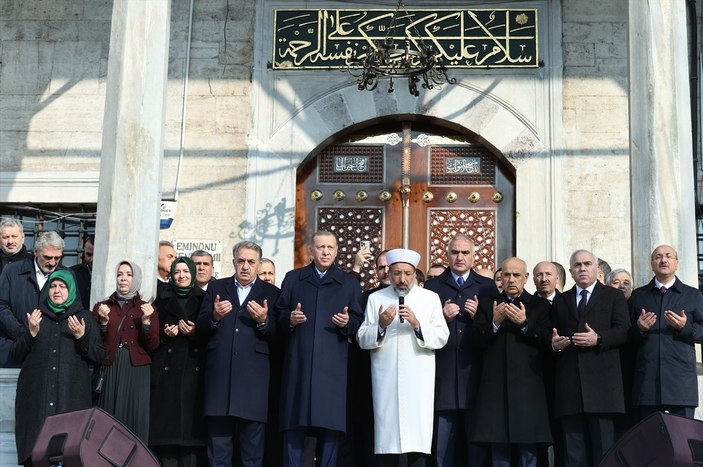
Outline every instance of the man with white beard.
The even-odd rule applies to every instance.
[[[362,348],[371,350],[371,360],[375,438],[375,453],[379,455],[380,466],[396,466],[400,455],[407,453],[407,467],[425,467],[426,457],[431,451],[434,411],[432,403],[427,403],[434,400],[435,366],[434,350],[444,347],[450,334],[443,315],[441,301],[436,293],[417,286],[415,269],[421,258],[417,252],[406,249],[389,250],[386,256],[390,269],[391,286],[373,293],[369,298],[363,323],[357,334],[357,340]]]

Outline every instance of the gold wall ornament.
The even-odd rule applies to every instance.
[[[457,194],[454,192],[450,192],[445,195],[445,199],[446,201],[451,203],[455,202],[458,198]]]
[[[472,203],[475,203],[479,201],[480,199],[480,194],[477,192],[473,192],[468,196],[468,200]]]
[[[319,201],[321,198],[322,200],[323,195],[321,191],[316,189],[312,191],[310,196],[312,201]]]
[[[423,202],[427,203],[432,201],[434,198],[434,194],[431,192],[428,191],[423,193],[422,198]]]
[[[499,203],[503,201],[504,197],[502,193],[500,192],[495,192],[492,197],[492,201],[496,203]]]
[[[402,196],[403,195],[405,196],[410,194],[411,192],[411,188],[408,186],[406,185],[402,187],[400,191]]]
[[[333,194],[333,199],[337,201],[341,201],[345,198],[345,194],[344,191],[340,190],[336,190]]]
[[[368,193],[364,190],[361,190],[356,193],[356,200],[360,202],[361,202],[365,201],[368,197]]]
[[[383,201],[381,202],[386,202],[390,200],[392,198],[392,194],[387,190],[382,190],[379,194],[379,200]]]

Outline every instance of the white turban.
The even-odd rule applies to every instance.
[[[386,259],[389,265],[400,262],[411,264],[413,267],[417,267],[420,261],[420,254],[412,250],[399,248],[391,250],[386,253]]]

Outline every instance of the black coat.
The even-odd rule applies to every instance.
[[[81,298],[84,309],[91,309],[90,304],[90,297],[92,278],[92,271],[84,262],[73,266],[70,268],[74,273],[76,280],[76,285]]]
[[[631,313],[632,327],[630,331],[631,340],[636,346],[636,351],[632,397],[632,405],[670,405],[694,407],[698,406],[698,391],[695,348],[694,343],[700,343],[703,338],[703,296],[699,290],[684,284],[677,278],[674,285],[663,296],[654,284],[654,279],[648,284],[635,290],[631,298]],[[679,313],[684,310],[688,320],[682,330],[677,331],[667,324],[663,314],[666,309]],[[636,323],[642,309],[656,314],[657,320],[652,329],[646,333],[640,333]]]
[[[23,331],[23,324],[26,320],[26,314],[37,308],[40,302],[40,290],[36,278],[34,257],[30,256],[21,261],[16,261],[5,267],[0,275],[0,367],[20,367],[19,363],[12,359],[10,355],[13,339]],[[56,269],[68,269],[62,265],[59,265]]]
[[[29,258],[34,258],[31,252],[27,251],[26,247],[23,245],[20,251],[13,255],[8,255],[0,250],[0,274],[4,268],[11,263],[20,261]]]
[[[596,282],[594,289],[585,309],[583,316],[579,317],[576,305],[576,286],[555,297],[553,303],[553,323],[560,336],[570,337],[577,332],[584,332],[586,323],[602,337],[602,344],[594,347],[579,347],[572,344],[556,354],[555,371],[555,413],[556,417],[585,413],[624,413],[625,410],[619,348],[627,341],[629,325],[628,308],[623,292]]]
[[[279,294],[279,289],[273,285],[259,279],[255,280],[244,303],[239,302],[234,276],[210,282],[198,317],[197,328],[207,341],[206,348],[204,416],[230,416],[258,422],[267,422],[270,372],[270,351],[269,340],[274,333],[276,324],[273,309]],[[262,306],[265,299],[268,306],[268,317],[264,327],[259,328],[247,309],[247,303],[253,301]],[[212,319],[215,299],[219,295],[221,301],[229,300],[234,308],[216,324]]]
[[[188,297],[182,302],[170,286],[159,289],[157,298],[154,303],[159,316],[160,330],[160,345],[152,354],[151,377],[150,428],[149,445],[174,445],[187,446],[202,445],[204,441],[205,429],[202,413],[203,389],[203,369],[204,351],[201,337],[196,334],[187,336],[179,332],[175,337],[170,337],[165,334],[163,329],[165,325],[178,325],[179,320],[188,320],[196,324],[204,294],[200,288],[194,287]]]
[[[316,427],[344,432],[346,427],[347,374],[349,339],[353,340],[364,316],[360,308],[361,294],[359,282],[351,275],[332,266],[320,280],[312,263],[308,266],[288,272],[282,284],[281,295],[276,305],[276,313],[280,329],[285,335],[281,396],[281,429],[286,430],[307,427]],[[306,322],[290,329],[290,315],[299,302],[307,318]],[[342,311],[344,307],[348,307],[349,323],[343,330],[332,322],[333,315]]]
[[[508,302],[508,296],[502,292],[497,299],[489,297],[480,300],[472,331],[472,344],[481,349],[482,371],[476,402],[476,427],[472,436],[472,441],[486,443],[551,443],[551,433],[544,379],[544,363],[551,345],[551,326],[549,302],[542,298],[532,296],[524,290],[518,299],[525,304],[527,321],[526,332],[507,318],[503,321],[497,332],[493,333],[493,302]]]
[[[436,366],[435,383],[435,410],[446,410],[471,409],[474,405],[481,369],[480,359],[477,351],[471,347],[471,331],[473,321],[470,316],[464,309],[464,304],[468,298],[491,296],[497,293],[494,282],[490,279],[479,275],[472,270],[460,289],[453,277],[448,267],[442,274],[426,282],[424,287],[438,294],[443,307],[447,299],[460,306],[461,311],[452,321],[447,323],[450,333],[447,344],[442,348],[435,351]]]
[[[92,401],[91,378],[91,365],[98,364],[106,357],[97,323],[93,319],[90,312],[82,309],[80,302],[77,298],[72,306],[62,314],[58,315],[49,310],[44,298],[40,307],[42,318],[37,336],[33,338],[30,333],[25,318],[20,332],[12,347],[12,357],[22,363],[17,385],[17,394],[15,402],[15,431],[18,459],[20,464],[26,461],[31,455],[32,449],[46,418],[51,415],[63,412],[83,409],[91,407]],[[86,326],[85,334],[76,341],[68,326],[67,318],[72,315],[83,320]],[[42,298],[49,294],[44,290]]]

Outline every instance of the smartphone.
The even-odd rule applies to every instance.
[[[359,249],[361,250],[366,249],[370,251],[370,248],[371,242],[367,240],[362,240],[361,242],[360,240]]]

